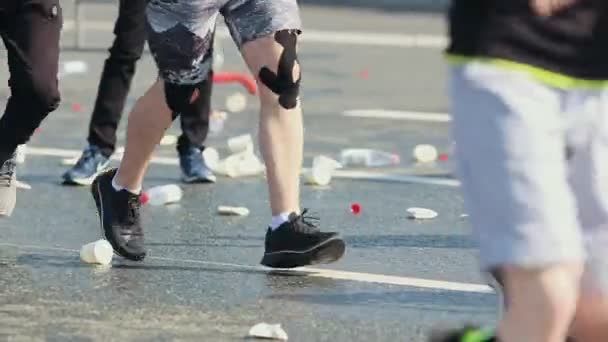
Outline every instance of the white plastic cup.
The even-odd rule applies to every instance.
[[[306,183],[312,185],[324,186],[328,185],[331,181],[332,177],[332,169],[325,167],[319,167],[317,166],[305,171],[304,174],[304,178]]]
[[[343,167],[341,163],[336,160],[326,156],[322,155],[318,155],[313,158],[313,160],[312,164],[313,168],[317,167],[326,168],[333,170],[342,168]]]
[[[413,151],[413,156],[415,160],[422,163],[426,163],[436,161],[438,157],[438,151],[434,146],[426,144],[422,144],[416,146]]]
[[[149,204],[155,206],[159,206],[179,202],[181,199],[183,194],[181,188],[173,183],[168,185],[158,186],[148,189],[147,193],[149,198]]]
[[[220,159],[219,153],[215,148],[209,147],[205,147],[205,148],[202,153],[203,157],[204,160],[207,166],[213,171],[216,169],[219,163]]]
[[[246,134],[230,138],[227,142],[229,150],[233,153],[237,153],[248,152],[253,153],[253,148],[254,148],[252,136],[250,134]]]
[[[104,239],[89,243],[85,245],[81,248],[80,255],[81,260],[86,263],[93,264],[108,265],[111,263],[113,255],[113,249],[109,242]]]
[[[241,112],[245,110],[247,104],[247,100],[246,96],[239,92],[227,96],[225,104],[226,108],[229,112],[236,113]]]

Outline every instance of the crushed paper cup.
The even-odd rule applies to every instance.
[[[438,151],[434,146],[426,144],[422,144],[416,146],[413,151],[413,156],[415,160],[422,163],[426,163],[436,161],[438,157]]]
[[[249,134],[244,134],[228,139],[227,144],[229,149],[232,153],[236,153],[247,152],[253,153],[254,145],[252,136]]]
[[[210,147],[205,147],[202,153],[203,158],[205,162],[205,163],[212,171],[217,168],[218,165],[220,160],[219,152],[214,148]]]
[[[253,154],[246,151],[239,153],[230,155],[226,159],[219,161],[216,168],[211,168],[213,172],[233,178],[242,177],[253,176],[261,174],[265,171],[265,165]]]
[[[95,264],[108,265],[111,263],[113,255],[113,249],[109,242],[104,239],[89,243],[85,245],[81,248],[80,255],[81,260],[86,263],[91,264]]]
[[[247,100],[246,96],[239,92],[232,94],[227,97],[225,103],[226,108],[229,112],[236,113],[241,112],[245,110],[247,104]]]
[[[418,220],[425,220],[432,219],[438,216],[438,213],[430,209],[422,208],[418,208],[412,207],[414,208],[408,208],[406,211],[408,215],[408,218]]]
[[[313,185],[324,186],[328,185],[331,181],[332,177],[332,170],[328,168],[324,167],[315,167],[304,171],[303,175],[306,184]]]
[[[257,338],[277,340],[287,341],[288,337],[287,333],[283,330],[280,324],[270,324],[263,322],[255,325],[249,330],[248,336]]]
[[[220,215],[229,216],[245,216],[249,215],[250,212],[248,208],[244,207],[224,206],[220,206],[216,209]]]
[[[318,167],[322,167],[327,168],[332,170],[344,168],[342,164],[336,160],[331,158],[324,155],[318,155],[313,158],[313,160],[312,164],[313,168]]]
[[[178,139],[177,138],[175,135],[167,134],[168,135],[164,135],[159,143],[159,145],[164,146],[176,145]]]
[[[218,111],[214,110],[211,114],[209,120],[209,132],[213,134],[215,134],[221,132],[224,128],[225,121],[227,120],[227,113],[223,111]]]

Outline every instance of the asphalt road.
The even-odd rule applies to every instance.
[[[67,18],[62,61],[85,61],[89,70],[61,78],[63,104],[42,126],[29,145],[33,152],[19,169],[20,178],[34,189],[19,191],[18,208],[12,218],[0,221],[0,341],[132,341],[155,340],[229,341],[242,340],[251,326],[260,322],[281,323],[293,341],[423,341],[430,330],[467,322],[492,324],[496,317],[498,297],[475,286],[484,282],[477,269],[475,244],[468,236],[468,223],[460,217],[464,210],[458,188],[435,185],[338,179],[327,188],[303,187],[302,202],[321,217],[323,229],[340,231],[349,243],[345,259],[320,269],[276,273],[258,266],[263,250],[263,236],[269,217],[264,178],[221,179],[214,185],[184,187],[185,193],[182,203],[168,207],[145,207],[143,216],[152,256],[142,263],[131,263],[115,258],[111,268],[92,267],[81,263],[77,253],[81,245],[98,238],[98,224],[88,189],[60,186],[61,157],[83,149],[87,126],[105,53],[103,49],[112,40],[110,25],[116,9],[107,5],[87,5],[83,12],[90,24],[84,38],[89,52],[69,49],[74,33]],[[403,165],[381,171],[396,175],[450,175],[450,161],[424,166],[412,165],[411,152],[416,144],[429,143],[448,153],[450,144],[447,123],[387,119],[344,117],[344,110],[383,109],[407,112],[444,112],[448,109],[445,91],[446,70],[439,46],[403,46],[394,36],[431,35],[441,37],[445,28],[440,15],[326,7],[304,7],[305,27],[337,38],[336,31],[352,35],[329,42],[312,38],[302,43],[300,54],[304,71],[303,98],[306,128],[306,165],[317,154],[335,155],[344,147],[369,147],[400,153]],[[208,144],[224,152],[227,137],[257,131],[257,99],[250,97],[245,112],[229,114],[224,131],[209,137]],[[149,54],[140,63],[129,106],[157,76]],[[179,182],[177,166],[152,164],[145,186]],[[426,207],[436,210],[440,217],[422,223],[406,219],[407,207]],[[245,218],[217,217],[216,207],[223,204],[247,206],[252,214]],[[246,69],[229,41],[224,39],[226,70],[242,71]],[[243,89],[236,85],[220,85],[214,90],[214,108],[223,109],[226,96]],[[175,157],[174,147],[159,147],[156,156]],[[362,206],[361,215],[353,215],[348,209],[355,202]],[[387,44],[375,44],[369,33],[380,34]],[[125,119],[118,135],[123,143]],[[3,102],[9,90],[2,88],[0,94]],[[40,148],[54,148],[55,156]],[[450,290],[456,282],[462,289]],[[178,125],[170,131],[179,134]]]

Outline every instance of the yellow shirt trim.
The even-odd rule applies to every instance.
[[[526,73],[532,77],[552,87],[563,89],[578,89],[582,88],[593,89],[604,88],[608,87],[608,80],[592,80],[576,78],[530,65],[499,58],[477,57],[470,57],[458,55],[447,54],[446,57],[449,63],[459,65],[474,62],[481,62],[497,66],[506,69],[521,71]]]

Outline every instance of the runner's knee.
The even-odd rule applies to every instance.
[[[281,106],[286,109],[293,109],[298,105],[301,77],[301,73],[296,50],[298,32],[294,30],[282,30],[276,32],[274,36],[276,42],[282,46],[283,50],[279,58],[276,72],[266,66],[262,67],[259,73],[260,82],[278,96],[278,101]]]

